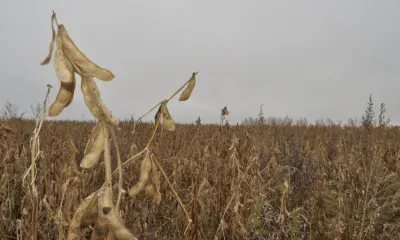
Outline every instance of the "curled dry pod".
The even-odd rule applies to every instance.
[[[58,30],[59,34],[62,38],[64,43],[63,48],[64,52],[68,55],[69,59],[74,62],[74,64],[78,66],[83,72],[86,72],[95,77],[101,80],[106,81],[111,81],[114,77],[112,72],[99,66],[90,60],[82,53],[69,36],[63,24],[58,25]]]
[[[54,12],[53,13],[51,17],[52,36],[52,38],[49,48],[49,52],[47,57],[39,64],[44,65],[48,64],[51,59],[54,43],[56,34],[55,33],[55,29],[53,24],[55,19],[55,15],[56,16]]]
[[[130,189],[129,195],[132,197],[136,196],[144,187],[146,184],[148,180],[149,174],[152,166],[149,152],[147,151],[145,156],[141,163],[140,176],[138,183]]]
[[[195,77],[197,73],[198,72],[193,72],[192,76],[189,81],[187,86],[180,96],[179,101],[186,101],[190,96],[194,88],[196,83],[196,79]]]
[[[114,208],[107,214],[105,216],[104,214],[108,228],[114,238],[114,239],[121,240],[137,240],[133,234],[125,227],[121,219],[117,214]]]
[[[119,124],[115,117],[110,114],[107,108],[104,104],[100,98],[100,93],[96,84],[90,74],[82,73],[81,77],[82,75],[81,89],[83,93],[85,102],[87,106],[93,115],[95,117],[101,121],[105,121],[115,125]]]
[[[163,123],[162,123],[165,128],[170,131],[175,131],[176,125],[175,127],[175,123],[171,116],[167,107],[167,102],[164,102],[162,105],[162,112],[163,120],[162,118]]]
[[[63,109],[69,106],[73,99],[76,83],[73,66],[66,56],[64,54],[62,50],[62,45],[63,43],[58,34],[56,39],[57,47],[54,62],[54,70],[55,68],[57,78],[60,80],[61,84],[59,91],[54,102],[51,106],[49,110],[49,116],[57,116],[61,113]]]
[[[105,141],[105,137],[104,128],[100,125],[102,124],[97,124],[95,128],[91,134],[86,147],[83,158],[80,165],[81,168],[90,168],[94,166],[98,161],[102,152],[104,151]]]
[[[96,199],[97,201],[97,195],[96,193],[92,193],[91,195],[84,199],[83,203],[79,206],[75,213],[71,222],[68,229],[67,240],[80,240],[82,236],[81,235],[81,229],[83,229],[92,224],[96,221],[98,215],[97,206]]]

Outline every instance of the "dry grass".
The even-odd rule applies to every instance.
[[[126,226],[140,239],[212,239],[216,236],[221,239],[400,239],[400,133],[397,127],[368,133],[359,128],[287,126],[238,126],[194,125],[177,125],[175,132],[157,131],[151,148],[182,200],[193,222],[187,228],[187,217],[170,190],[167,182],[162,180],[160,189],[162,200],[158,206],[151,197],[142,192],[134,198],[129,197],[127,189],[137,183],[139,179],[140,160],[124,168],[122,185],[126,192],[121,196],[120,213]],[[45,121],[40,132],[40,148],[44,155],[36,162],[36,186],[38,194],[38,239],[57,239],[61,236],[65,236],[74,213],[84,198],[101,187],[105,180],[103,158],[91,169],[83,169],[79,167],[87,141],[95,123],[66,121],[57,122]],[[32,207],[27,196],[27,190],[22,184],[22,177],[31,163],[29,140],[35,125],[34,121],[15,119],[1,122],[0,141],[0,239],[25,239],[31,219]],[[145,147],[154,126],[144,123],[138,123],[132,135],[134,123],[120,122],[121,131],[115,132],[122,160],[127,159]],[[118,165],[115,149],[111,148],[111,167],[114,171]],[[118,192],[118,183],[116,175],[113,188]]]

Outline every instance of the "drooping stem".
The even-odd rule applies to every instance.
[[[190,81],[191,79],[190,77],[189,80],[186,81],[185,84],[182,85],[175,93],[170,96],[167,101],[169,101],[177,95]],[[197,75],[198,71],[192,74],[194,75],[191,76],[196,75]]]
[[[161,105],[164,101],[164,100],[155,105],[149,110],[144,114],[136,120],[134,121],[135,123],[141,120],[156,108]],[[186,85],[190,82],[191,78],[188,80],[177,90],[166,100],[167,102],[174,98]],[[195,75],[197,75],[198,71],[193,73]]]

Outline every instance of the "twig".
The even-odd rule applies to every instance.
[[[155,105],[149,110],[144,114],[136,120],[133,122],[135,123],[141,120],[156,108],[164,102],[164,100],[160,102]],[[174,98],[190,81],[191,78],[188,79],[190,80],[188,80],[176,91],[167,99],[167,102]],[[195,75],[197,75],[198,71],[193,73]]]
[[[188,227],[192,221],[192,220],[189,215],[180,198],[172,184],[169,179],[162,167],[156,158],[152,153],[151,155],[151,160],[155,162],[157,166],[157,167],[163,175],[169,186],[174,196],[176,197],[179,204],[180,205],[184,212],[187,217],[189,223]],[[186,229],[188,228],[187,226]]]
[[[222,216],[219,224],[215,235],[214,240],[217,240],[218,233],[222,224],[223,219],[226,213],[229,208],[230,205],[232,201],[236,195],[236,191],[232,196],[227,205],[225,208],[225,209]]]
[[[37,200],[38,196],[37,190],[35,184],[35,178],[36,162],[38,155],[40,152],[38,145],[39,145],[39,135],[45,116],[46,110],[47,110],[46,106],[50,91],[52,85],[47,85],[48,88],[39,117],[36,120],[35,128],[33,132],[33,135],[30,140],[31,154],[31,163],[30,167],[31,175],[30,191],[32,207],[32,228],[30,233],[33,240],[37,239],[37,232],[36,225],[37,227],[38,207]]]

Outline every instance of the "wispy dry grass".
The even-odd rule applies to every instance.
[[[369,133],[360,128],[279,126],[248,127],[242,126],[194,125],[177,125],[175,132],[158,131],[151,148],[183,202],[193,222],[187,230],[187,217],[170,190],[166,181],[161,181],[160,192],[163,199],[158,206],[151,197],[142,192],[135,198],[130,198],[127,192],[121,195],[120,213],[126,227],[141,239],[222,239],[400,239],[400,134],[397,128],[377,129]],[[38,239],[57,239],[66,232],[76,209],[85,197],[103,185],[104,179],[103,158],[91,169],[80,169],[79,165],[86,143],[95,123],[44,121],[40,135],[40,147],[43,155],[37,163],[36,184],[39,198],[38,220]],[[0,234],[2,239],[16,238],[29,228],[32,212],[21,178],[30,164],[29,139],[36,122],[16,119],[9,121],[3,121],[0,130]],[[115,133],[122,159],[127,159],[146,147],[153,125],[138,122],[134,135],[132,123],[120,122],[121,131]],[[122,186],[133,186],[138,182],[140,165],[139,160],[124,168]],[[117,166],[116,151],[111,148],[111,167],[114,171]],[[78,153],[73,148],[71,142],[77,147]]]

